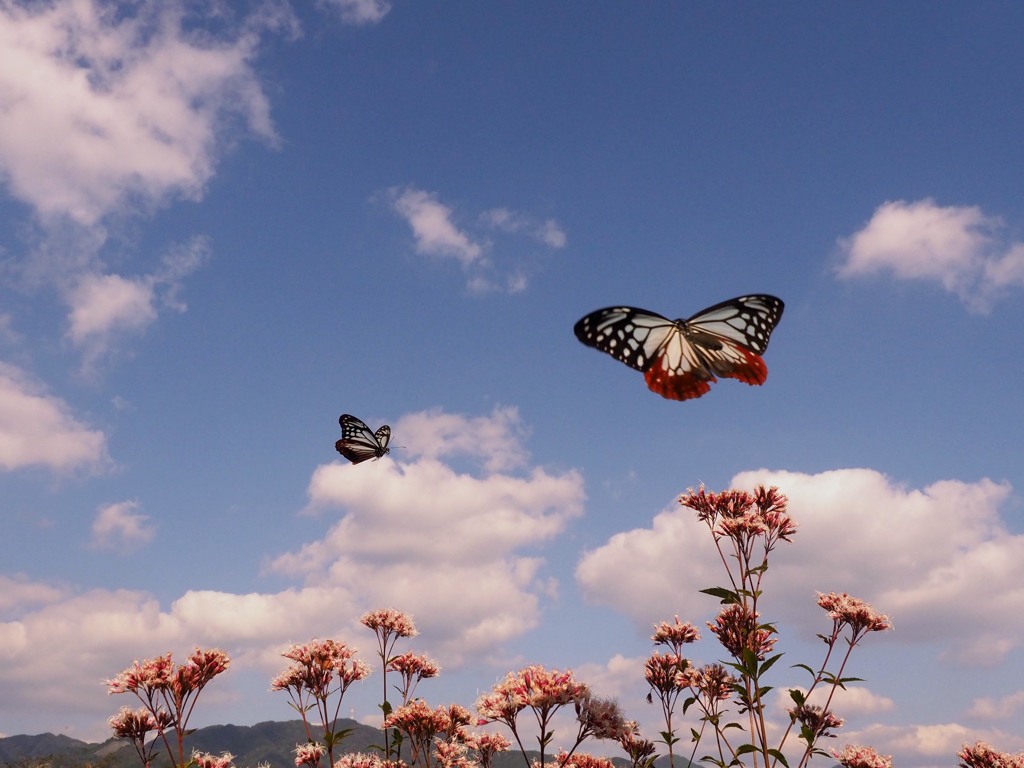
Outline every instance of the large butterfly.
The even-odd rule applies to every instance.
[[[378,459],[390,452],[388,447],[391,437],[391,428],[387,425],[380,427],[375,433],[361,420],[349,414],[342,414],[339,419],[342,432],[342,438],[336,442],[336,450],[344,457],[354,464],[360,463],[369,459]]]
[[[675,400],[697,398],[710,391],[710,384],[719,376],[737,379],[751,385],[762,385],[767,377],[767,368],[761,356],[765,352],[771,333],[783,314],[784,303],[775,296],[756,294],[731,299],[707,308],[686,319],[670,320],[654,312],[626,306],[608,307],[584,316],[574,326],[575,335],[582,343],[607,353],[633,368],[643,372],[649,388],[663,397]]]

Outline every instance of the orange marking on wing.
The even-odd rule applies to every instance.
[[[763,385],[767,378],[767,367],[762,357],[741,347],[736,347],[743,356],[746,362],[738,364],[727,371],[722,370],[716,371],[719,375],[739,380],[750,385]]]
[[[650,390],[668,399],[677,400],[685,400],[699,397],[710,391],[710,383],[717,380],[711,374],[706,374],[706,378],[702,378],[691,372],[681,375],[676,375],[656,364],[643,373]]]

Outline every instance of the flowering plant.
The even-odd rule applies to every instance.
[[[356,650],[339,641],[315,639],[307,643],[294,645],[281,655],[292,661],[291,665],[271,681],[271,690],[287,692],[291,700],[289,704],[300,713],[306,731],[307,743],[296,747],[295,765],[315,768],[325,753],[333,766],[336,745],[352,731],[336,728],[342,701],[346,692],[352,683],[365,678],[370,674],[370,667],[355,656]],[[308,715],[311,710],[315,710],[322,730],[322,741],[315,740]],[[336,693],[337,698],[332,707],[331,699]]]
[[[667,729],[660,734],[673,766],[676,737],[673,717],[678,699],[684,693],[683,713],[695,706],[701,725],[692,731],[692,761],[705,735],[714,738],[714,747],[701,760],[722,766],[738,764],[744,755],[753,755],[756,764],[790,766],[782,749],[793,732],[803,745],[797,765],[803,768],[814,754],[829,755],[819,747],[819,739],[830,737],[843,723],[829,708],[836,690],[858,679],[842,676],[852,651],[870,632],[889,630],[892,622],[865,603],[844,593],[819,594],[818,603],[832,617],[832,633],[818,635],[826,644],[825,658],[817,669],[801,664],[794,665],[810,673],[812,681],[806,692],[794,687],[787,692],[794,705],[788,712],[791,721],[775,745],[769,742],[765,697],[773,688],[764,684],[764,676],[782,656],[773,652],[778,637],[774,624],[762,622],[759,605],[770,553],[781,541],[790,542],[798,528],[787,512],[787,498],[776,489],[760,487],[752,494],[733,490],[718,494],[691,490],[678,501],[696,512],[699,520],[707,525],[729,579],[729,586],[701,590],[720,600],[722,607],[715,621],[706,623],[729,657],[724,662],[696,668],[682,654],[682,646],[700,639],[697,627],[678,621],[656,625],[652,639],[656,646],[667,646],[671,652],[652,654],[644,668],[650,690],[648,701],[657,695]],[[819,685],[827,688],[824,707],[808,704],[809,696]],[[847,647],[835,671],[829,670],[839,638],[845,638]],[[732,730],[746,735],[738,739]]]
[[[530,763],[521,735],[518,721],[520,713],[530,710],[538,729],[537,741],[540,752],[539,765],[545,765],[545,753],[555,736],[551,726],[552,717],[562,707],[572,705],[576,713],[577,732],[572,747],[556,756],[556,763],[568,764],[579,746],[588,737],[620,740],[635,731],[635,724],[626,721],[614,700],[596,698],[584,683],[577,681],[571,671],[548,670],[541,666],[535,665],[509,674],[488,693],[480,697],[476,703],[480,725],[495,722],[503,723],[510,729],[529,768]]]
[[[133,665],[106,682],[109,694],[132,693],[142,702],[142,707],[134,711],[125,706],[108,721],[116,737],[130,740],[144,765],[150,765],[159,743],[164,746],[173,766],[183,768],[191,762],[185,760],[184,739],[188,732],[187,725],[201,690],[216,676],[227,670],[231,659],[219,649],[204,650],[197,648],[183,664],[175,666],[170,653],[140,662],[136,660]],[[154,730],[160,740],[152,739],[147,746],[147,734]],[[176,743],[173,748],[168,736],[169,731],[174,731]]]

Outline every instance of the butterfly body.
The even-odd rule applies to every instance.
[[[652,311],[626,306],[608,307],[589,314],[575,324],[574,333],[582,343],[600,350],[643,373],[649,389],[668,399],[683,400],[699,397],[708,392],[717,376],[737,379],[751,385],[762,385],[767,377],[767,368],[762,357],[772,332],[782,315],[784,303],[773,295],[753,294],[725,301],[703,310],[688,318],[672,320]]]
[[[342,430],[342,438],[335,443],[336,450],[353,464],[357,464],[370,459],[378,459],[389,453],[388,445],[391,438],[391,431],[389,425],[384,425],[374,432],[361,420],[349,414],[342,414],[338,420]]]

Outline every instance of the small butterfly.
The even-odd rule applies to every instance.
[[[360,463],[369,459],[378,459],[389,453],[388,445],[391,438],[391,428],[387,425],[382,426],[374,433],[363,421],[349,414],[342,414],[339,419],[343,437],[335,443],[336,450],[344,457],[354,464]]]
[[[765,351],[771,334],[783,314],[784,303],[774,296],[754,294],[731,299],[705,309],[686,319],[670,320],[654,312],[626,306],[608,307],[589,314],[575,324],[574,333],[581,342],[606,353],[644,374],[648,387],[666,399],[683,400],[699,397],[708,392],[716,376],[733,378],[752,385],[762,385],[767,377],[767,368],[761,356]]]

